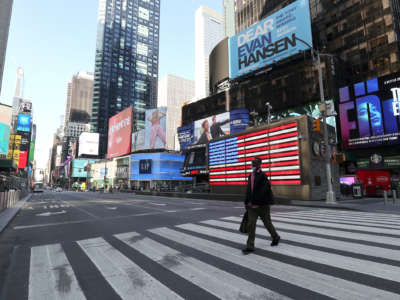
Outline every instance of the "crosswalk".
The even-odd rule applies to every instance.
[[[139,232],[135,231],[71,242],[37,246],[30,248],[29,269],[28,299],[93,299],[93,289],[110,289],[119,299],[242,299],[400,299],[400,215],[318,209],[314,210],[282,212],[272,214],[273,221],[282,239],[279,247],[270,247],[269,235],[260,221],[257,225],[256,252],[250,255],[243,255],[240,250],[245,244],[247,237],[237,231],[241,220],[240,215],[166,227],[160,227]],[[96,274],[79,271],[80,264],[90,264]],[[87,283],[99,277],[103,280],[101,286]],[[189,289],[198,289],[198,293],[192,293]],[[74,256],[80,252],[79,259]]]

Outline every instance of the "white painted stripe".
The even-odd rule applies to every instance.
[[[123,299],[182,299],[181,297],[158,281],[151,276],[125,256],[101,238],[95,238],[86,240],[78,241],[78,243],[103,276],[119,296]]]
[[[288,224],[274,221],[275,228],[281,229],[292,230],[310,233],[323,235],[331,237],[344,238],[350,239],[356,241],[365,241],[384,244],[397,246],[400,245],[400,239],[396,238],[368,234],[360,233],[356,233],[330,229],[318,228],[311,225]],[[228,217],[222,219],[232,221],[241,222],[242,219],[239,217]],[[257,224],[262,225],[259,221]],[[272,216],[273,220],[276,219]]]
[[[387,297],[394,297],[395,294],[360,284],[351,282],[345,280],[292,265],[262,256],[255,254],[248,256],[243,256],[240,250],[177,231],[165,228],[155,229],[150,231],[163,237],[219,258],[252,270],[297,286],[337,299],[359,299]],[[254,297],[252,299],[259,299]]]
[[[277,253],[288,256],[334,267],[364,274],[398,282],[400,282],[399,273],[400,275],[400,267],[393,266],[386,264],[346,256],[297,246],[290,245],[282,243],[279,248],[270,247],[270,241],[267,242],[263,239],[257,241],[257,247],[268,252]],[[247,236],[241,234],[229,232],[223,230],[210,228],[202,226],[195,227],[191,226],[192,231],[230,241],[233,241],[245,244],[247,239]],[[200,222],[202,223],[215,226],[223,226],[233,230],[237,230],[239,225],[225,222],[211,220],[211,221]],[[256,234],[266,237],[269,237],[265,229]],[[186,229],[185,225],[178,227]]]
[[[148,238],[137,240],[132,239],[138,235],[134,233],[117,234],[114,236],[128,245],[176,274],[202,288],[219,298],[224,299],[240,299],[244,298],[253,299],[274,299],[278,298],[287,299],[281,295],[252,283],[191,257],[185,256],[180,252]],[[161,298],[153,298],[156,299],[163,299]]]
[[[159,206],[165,206],[168,204],[162,203],[149,202],[149,204]]]
[[[206,208],[191,208],[193,209],[189,209],[192,211],[206,210]]]
[[[33,247],[31,249],[29,280],[29,300],[56,299],[69,299],[73,300],[86,299],[78,283],[72,268],[60,244],[49,245]]]
[[[371,221],[367,218],[358,218],[352,217],[346,218],[338,216],[332,215],[328,216],[319,214],[309,213],[274,213],[274,216],[293,218],[299,218],[309,220],[323,221],[325,220],[329,221],[333,221],[355,225],[376,226],[387,228],[396,228],[400,229],[400,226],[398,222],[394,223],[391,226],[387,223],[383,223],[380,221]]]
[[[400,238],[400,231],[395,229],[389,229],[369,227],[368,228],[363,226],[352,225],[344,224],[333,223],[325,221],[313,221],[309,220],[291,219],[280,217],[274,215],[274,220],[283,221],[283,222],[287,221],[289,222],[307,225],[311,225],[328,227],[338,229],[354,230],[372,233],[396,235]]]
[[[322,247],[334,249],[348,252],[352,253],[381,258],[398,261],[400,261],[399,251],[390,249],[372,246],[356,243],[348,242],[326,238],[317,237],[306,235],[287,232],[281,233],[283,241],[285,240]],[[201,223],[203,223],[227,229],[232,229],[237,230],[241,223],[234,223],[219,221],[205,221]],[[268,236],[270,236],[266,233],[262,233],[257,232],[257,234]],[[264,226],[260,226],[261,230],[263,230]],[[234,207],[239,208],[243,209],[243,207]]]

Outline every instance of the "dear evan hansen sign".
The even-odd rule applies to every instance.
[[[268,65],[295,54],[300,51],[309,49],[310,48],[295,38],[300,38],[312,46],[312,38],[309,5],[308,0],[298,0],[229,39],[229,45],[230,65],[229,74],[230,78],[235,78]]]

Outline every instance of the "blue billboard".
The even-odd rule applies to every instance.
[[[31,128],[31,116],[29,115],[23,114],[19,114],[18,117],[17,127],[17,131],[19,131],[30,132]]]
[[[3,155],[7,155],[8,153],[9,144],[10,136],[10,126],[7,125],[3,123],[0,123],[0,154]]]
[[[183,155],[171,153],[141,153],[139,154],[132,154],[130,158],[131,162],[130,167],[130,180],[139,180],[143,181],[158,180],[191,180],[191,177],[182,177],[179,170],[183,167],[184,157]],[[144,162],[147,166],[143,167]]]
[[[72,161],[72,170],[71,177],[76,178],[83,178],[87,177],[87,165],[95,163],[95,160],[80,159],[76,159]]]
[[[297,39],[298,38],[304,41],[312,46],[311,20],[308,0],[298,0],[293,3],[280,10],[229,39],[229,77],[233,79],[266,66],[293,55],[301,51],[309,49],[309,47]]]

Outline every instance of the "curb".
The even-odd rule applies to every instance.
[[[345,210],[358,211],[362,211],[362,210],[355,208],[348,207],[344,206],[325,206],[321,205],[303,204],[297,204],[285,203],[281,203],[277,202],[276,204],[278,205],[285,206],[306,207],[313,208],[320,208],[338,210]]]
[[[0,214],[0,235],[3,231],[16,215],[24,204],[31,198],[32,194],[31,193],[29,194],[19,201],[12,207],[6,209],[2,212]]]

